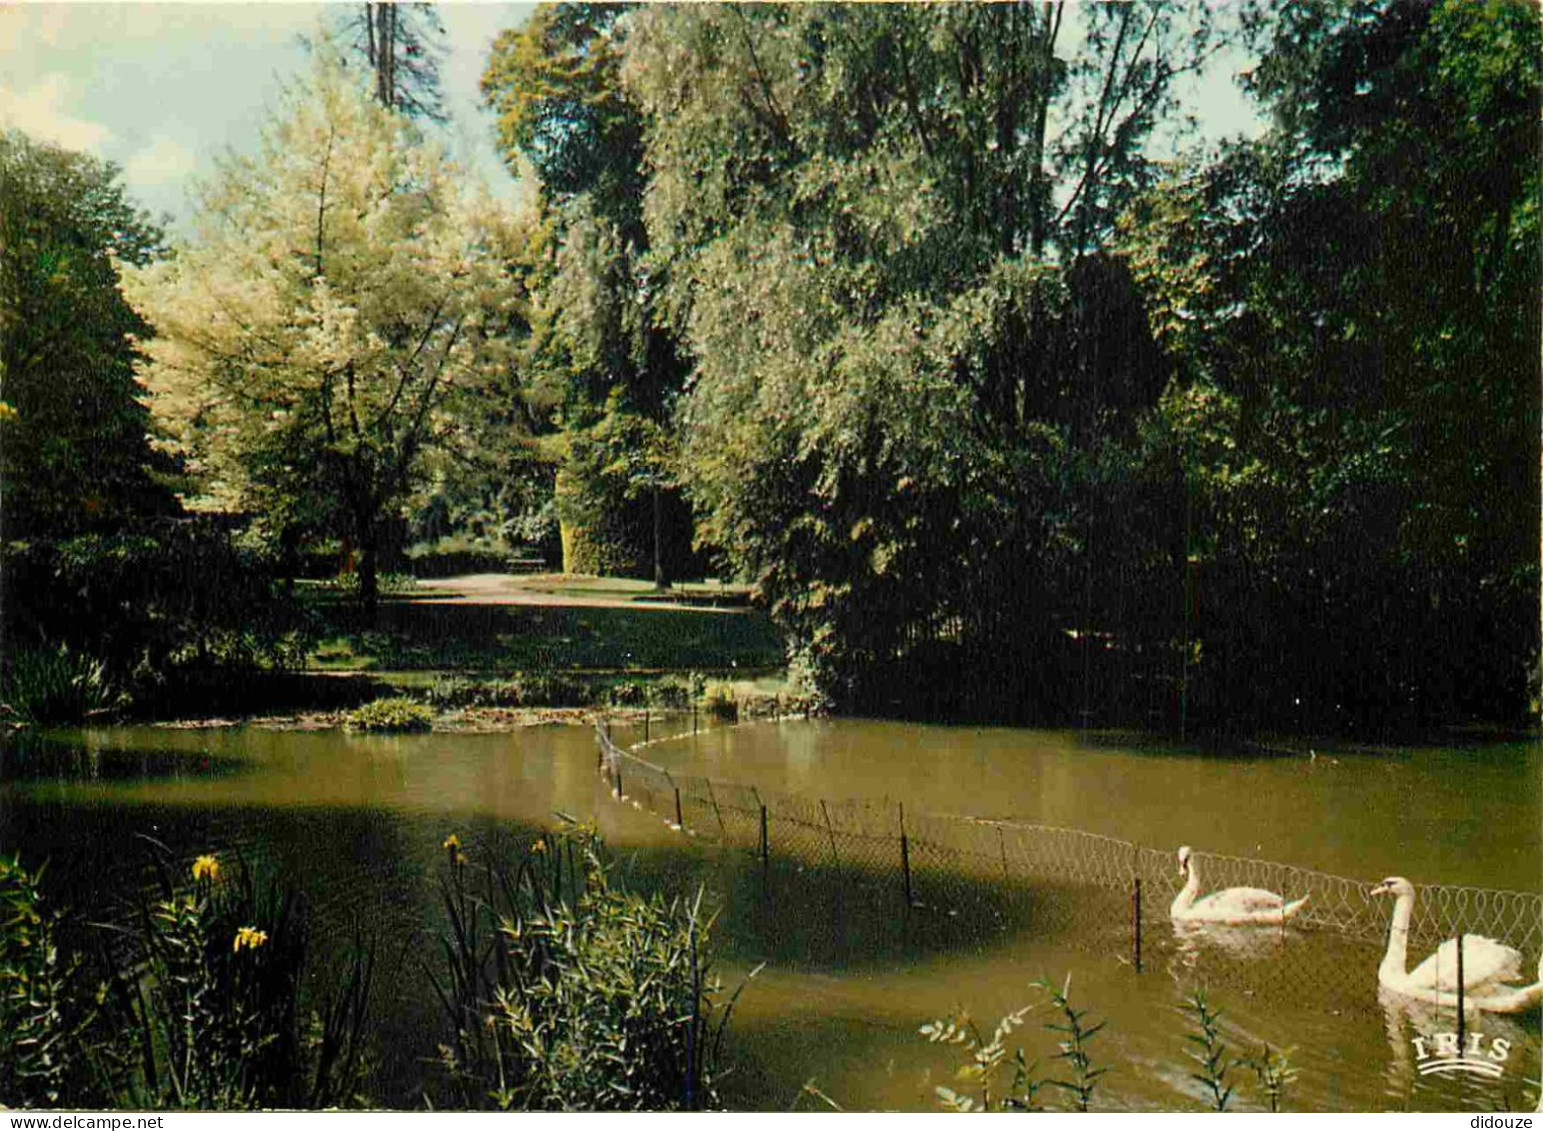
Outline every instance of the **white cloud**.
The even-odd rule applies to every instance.
[[[197,158],[191,149],[168,136],[159,135],[145,148],[131,155],[123,164],[123,173],[126,183],[137,188],[176,184],[183,181],[197,169]]]
[[[22,130],[34,139],[53,143],[68,149],[81,150],[99,154],[112,135],[108,127],[100,123],[73,117],[64,109],[70,95],[71,79],[61,72],[49,72],[21,94],[0,86],[0,125]]]

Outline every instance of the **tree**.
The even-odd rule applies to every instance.
[[[536,288],[548,317],[533,338],[526,360],[532,383],[547,389],[555,434],[549,451],[557,462],[555,502],[563,527],[564,568],[574,572],[643,572],[652,557],[652,577],[661,588],[688,560],[690,517],[674,482],[668,416],[687,372],[675,340],[656,314],[646,267],[648,236],[642,217],[643,162],[641,113],[620,84],[619,69],[625,42],[624,6],[611,4],[541,4],[523,27],[503,32],[496,41],[482,84],[485,102],[499,114],[499,136],[510,170],[534,173],[559,246]],[[626,440],[647,437],[638,450],[625,450]]]
[[[156,329],[147,374],[157,412],[179,435],[212,495],[233,504],[350,539],[360,556],[361,597],[373,612],[381,534],[432,455],[466,443],[478,392],[505,379],[522,318],[519,286],[508,266],[521,246],[522,229],[484,194],[468,188],[437,147],[414,142],[404,117],[369,99],[332,60],[320,55],[310,81],[290,94],[284,111],[265,128],[256,157],[230,156],[202,194],[195,235],[167,262],[129,274],[131,300]]]
[[[1262,56],[1252,86],[1275,116],[1270,135],[1154,192],[1130,218],[1130,257],[1186,380],[1165,405],[1169,466],[1183,477],[1194,522],[1191,552],[1204,595],[1194,628],[1204,652],[1200,686],[1215,707],[1316,726],[1516,714],[1525,702],[1523,674],[1536,654],[1539,408],[1536,369],[1539,316],[1537,113],[1542,94],[1537,11],[1529,4],[1364,3],[1257,8],[1250,21]]]
[[[167,482],[176,468],[150,446],[149,415],[133,370],[139,356],[134,343],[147,329],[121,295],[113,260],[144,266],[160,251],[162,235],[153,223],[125,200],[116,169],[93,158],[29,140],[23,133],[0,131],[0,479],[5,537],[14,540],[118,529],[148,515],[176,510]]]
[[[448,120],[440,87],[440,63],[445,53],[445,30],[433,2],[407,3],[383,2],[354,5],[342,19],[342,29],[350,39],[350,50],[364,58],[373,72],[374,96],[381,105],[397,110],[409,117],[443,124]]]
[[[758,588],[826,687],[845,705],[943,710],[970,699],[983,710],[1061,705],[1066,628],[1086,627],[1093,531],[1117,503],[1138,413],[1154,406],[1167,376],[1124,268],[1103,254],[1115,216],[1154,175],[1142,147],[1171,104],[1175,77],[1202,65],[1210,49],[1210,14],[1200,6],[1110,5],[1016,5],[661,6],[629,14],[622,78],[646,120],[648,269],[660,309],[696,363],[679,414],[685,474],[704,540],[725,548]]]

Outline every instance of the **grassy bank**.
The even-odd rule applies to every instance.
[[[479,674],[525,671],[653,675],[659,673],[772,673],[783,666],[783,644],[768,618],[756,609],[722,607],[744,602],[744,592],[707,582],[662,594],[645,584],[621,579],[546,576],[491,579],[471,596],[439,586],[422,586],[385,600],[373,624],[362,623],[350,602],[323,590],[304,595],[321,625],[321,639],[308,658],[307,670],[326,672],[449,672]]]

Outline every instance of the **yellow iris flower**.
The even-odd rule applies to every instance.
[[[198,856],[192,866],[192,875],[195,880],[206,878],[212,882],[220,880],[220,865],[216,856],[211,854]]]
[[[252,927],[240,927],[234,940],[233,951],[238,953],[244,946],[250,949],[255,949],[265,944],[268,939],[266,932]]]

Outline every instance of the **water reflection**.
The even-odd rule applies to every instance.
[[[1208,964],[1211,959],[1222,958],[1233,961],[1280,961],[1289,941],[1299,943],[1304,935],[1296,927],[1264,926],[1236,926],[1212,923],[1174,920],[1171,924],[1175,947],[1174,959],[1189,969]]]
[[[1386,1090],[1391,1097],[1422,1097],[1421,1106],[1432,1106],[1431,1101],[1447,1103],[1461,1110],[1514,1110],[1525,1106],[1529,1078],[1538,1071],[1536,1027],[1523,1016],[1470,1011],[1460,1030],[1455,1009],[1429,1004],[1380,988],[1378,996],[1389,1053],[1385,1074]]]
[[[729,1036],[738,1073],[730,1089],[741,1107],[784,1109],[810,1076],[848,1108],[931,1109],[933,1081],[955,1068],[916,1036],[916,1026],[963,1006],[985,1021],[1028,1003],[1032,978],[1072,974],[1076,1000],[1110,1019],[1101,1056],[1113,1066],[1100,1107],[1195,1107],[1178,1004],[1191,989],[1205,987],[1239,1050],[1292,1047],[1301,1075],[1288,1105],[1299,1110],[1518,1105],[1538,1054],[1537,1015],[1502,1020],[1493,1033],[1519,1033],[1502,1088],[1420,1076],[1410,1042],[1422,1020],[1389,1017],[1375,990],[1381,946],[1296,924],[1281,928],[1152,923],[1142,975],[1130,963],[1129,895],[979,883],[945,910],[907,910],[899,879],[846,858],[827,868],[774,858],[766,874],[755,852],[714,849],[669,831],[661,817],[612,802],[587,730],[553,727],[500,735],[348,736],[333,732],[184,732],[125,729],[0,744],[0,852],[23,847],[85,907],[113,897],[133,835],[149,831],[180,852],[235,851],[305,885],[317,917],[317,935],[350,944],[356,924],[386,941],[382,1023],[395,1050],[387,1067],[410,1079],[436,1040],[437,1007],[422,977],[440,927],[437,880],[443,837],[455,830],[476,862],[510,859],[559,810],[597,821],[629,880],[643,890],[678,893],[705,883],[729,986],[764,959],[773,963],[743,995]],[[1448,881],[1530,888],[1539,873],[1538,749],[1521,743],[1484,751],[1407,751],[1391,762],[1348,754],[1329,776],[1287,759],[1199,758],[1153,746],[1088,745],[1070,733],[817,722],[741,728],[650,748],[649,758],[680,770],[815,797],[891,797],[917,809],[1025,818],[1169,847],[1202,836],[1214,852],[1270,857],[1348,875],[1411,874]],[[1024,1030],[1025,1050],[1049,1064],[1053,1035]],[[1150,877],[1153,909],[1171,899],[1171,876]],[[381,1100],[414,1105],[382,1072]],[[917,894],[930,903],[933,889],[920,874]]]

